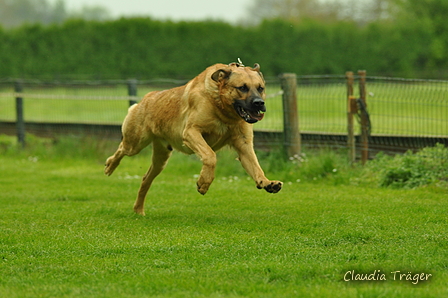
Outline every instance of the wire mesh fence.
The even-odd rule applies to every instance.
[[[73,133],[73,127],[78,132],[94,131],[97,137],[119,137],[120,126],[127,112],[130,102],[137,101],[150,91],[166,89],[182,85],[187,81],[167,80],[135,81],[120,80],[108,81],[81,81],[61,82],[23,81],[6,79],[0,81],[0,133],[15,134],[17,115],[16,98],[23,97],[23,114],[27,131],[39,135],[51,135],[55,131],[59,133]],[[381,77],[367,77],[366,92],[366,101],[370,122],[369,151],[403,151],[433,145],[437,142],[448,145],[448,81],[402,79]],[[347,148],[347,77],[342,76],[297,76],[297,106],[302,145],[306,147],[327,146],[342,148]],[[285,123],[283,93],[279,78],[269,78],[267,82],[267,112],[263,120],[253,125],[257,138],[265,138],[263,145],[286,145],[281,133],[289,123]],[[357,124],[355,131],[358,145],[360,128]],[[135,84],[136,94],[131,92],[131,83]],[[354,96],[359,93],[355,89]]]
[[[373,133],[376,135],[390,135],[424,137],[448,137],[448,81],[400,79],[377,77],[370,77],[368,80],[368,107],[373,126]]]
[[[112,124],[120,124],[126,115],[130,100],[138,101],[145,94],[151,91],[169,88],[180,85],[181,81],[166,81],[160,80],[138,82],[137,96],[128,96],[129,81],[124,80],[104,81],[52,82],[28,81],[12,80],[4,80],[0,85],[0,98],[1,102],[0,121],[15,121],[15,104],[14,99],[17,94],[17,84],[21,85],[21,95],[24,99],[25,121],[30,122],[71,123]]]
[[[346,92],[345,87],[345,78],[342,76],[303,76],[298,78],[298,89],[297,93],[300,124],[300,130],[304,133],[335,134],[346,134],[347,129],[345,96]]]

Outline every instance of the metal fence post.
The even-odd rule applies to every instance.
[[[361,119],[361,156],[362,164],[365,164],[369,157],[369,143],[368,145],[369,139],[369,121],[368,116],[365,111],[362,112],[360,117]],[[366,97],[366,70],[358,70],[359,80],[359,86],[360,98],[365,108],[367,108]]]
[[[283,98],[283,103],[284,147],[288,157],[291,157],[300,154],[301,150],[301,137],[299,128],[299,124],[297,104],[297,97],[296,93],[297,83],[297,78],[296,74],[292,73],[287,73],[280,75],[281,87],[283,91],[282,100]]]
[[[348,151],[349,157],[349,161],[353,164],[356,160],[356,145],[354,131],[354,115],[357,111],[356,100],[353,95],[353,91],[354,77],[353,72],[347,70],[346,74],[347,86],[347,134],[348,132],[347,140],[347,145],[349,152]]]
[[[24,148],[26,144],[25,139],[25,132],[26,134],[25,127],[24,117],[23,98],[20,96],[16,96],[15,100],[16,102],[16,126],[18,141],[19,144]],[[14,84],[14,89],[16,93],[22,93],[23,91],[23,84],[21,80],[16,80]]]
[[[128,83],[128,95],[131,96],[136,97],[137,95],[137,80],[135,79],[129,79],[127,83]],[[138,102],[134,99],[130,99],[129,102],[130,107]]]

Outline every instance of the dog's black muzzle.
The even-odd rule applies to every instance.
[[[249,98],[246,100],[235,100],[234,107],[237,113],[247,122],[252,124],[262,120],[266,111],[265,103],[263,99],[259,97],[255,97],[253,98]]]

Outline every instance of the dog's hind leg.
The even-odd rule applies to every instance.
[[[144,210],[144,204],[147,193],[153,181],[162,171],[165,167],[169,158],[171,155],[172,150],[171,146],[165,146],[157,141],[153,141],[153,148],[152,163],[148,171],[143,178],[138,194],[137,198],[134,205],[134,211],[138,214],[145,215]]]
[[[137,107],[138,105],[137,103],[129,108],[128,113],[124,120],[122,127],[122,133],[123,137],[121,142],[118,148],[115,153],[106,160],[104,173],[109,176],[110,176],[118,166],[121,160],[125,156],[132,156],[137,154],[144,148],[151,143],[152,139],[152,135],[148,132],[142,133],[143,130],[141,126],[135,123],[135,118],[138,118],[136,114],[138,111]]]
[[[105,170],[104,171],[106,175],[110,176],[118,166],[119,165],[122,158],[126,155],[124,151],[125,151],[123,147],[123,141],[119,146],[116,152],[106,160],[105,166]]]
[[[146,142],[140,142],[132,140],[135,145],[131,145],[131,143],[124,138],[120,144],[116,152],[106,160],[104,173],[109,176],[110,176],[118,166],[120,162],[124,156],[132,156],[137,154],[150,143],[151,140],[147,140]]]

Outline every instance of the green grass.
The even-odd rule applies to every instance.
[[[447,84],[437,82],[417,83],[385,83],[381,81],[368,82],[367,89],[369,95],[367,99],[373,134],[421,136],[448,136],[448,124],[446,116],[448,112]],[[49,122],[121,124],[127,112],[128,100],[74,100],[34,99],[25,97],[25,117],[28,121]],[[347,133],[346,87],[344,83],[318,85],[320,84],[299,85],[297,92],[300,130],[304,132]],[[93,96],[127,96],[127,90],[125,86],[106,87],[96,87],[85,88],[46,88],[42,89],[27,87],[25,93],[34,94]],[[267,100],[267,112],[265,118],[253,127],[259,130],[283,130],[282,100],[280,94]],[[0,120],[11,121],[15,120],[15,104],[13,98],[0,97]],[[272,84],[267,86],[267,95],[276,95],[281,88],[277,85]],[[140,97],[154,89],[140,85],[138,93]],[[3,88],[0,92],[13,92]],[[355,131],[360,131],[358,126]]]
[[[117,144],[97,144],[93,147],[83,140],[65,139],[55,142],[29,138],[30,148],[19,152],[2,138],[0,149],[1,212],[0,219],[0,297],[442,297],[447,296],[448,268],[447,207],[446,190],[432,186],[408,190],[385,189],[348,182],[356,175],[361,176],[361,169],[347,167],[337,153],[324,152],[322,156],[307,154],[307,165],[299,168],[291,162],[286,164],[277,160],[276,154],[259,154],[268,177],[285,180],[284,190],[275,195],[257,190],[253,182],[248,180],[232,152],[224,151],[220,154],[216,179],[206,196],[197,194],[195,182],[201,166],[196,158],[175,153],[166,170],[156,179],[148,195],[145,218],[132,213],[132,206],[142,176],[149,165],[149,152],[130,158],[125,158],[112,177],[107,177],[102,173],[104,160]],[[350,269],[364,274],[379,270],[387,274],[387,281],[372,282],[343,281],[344,274]],[[430,280],[413,285],[410,281],[393,281],[391,271],[433,274]]]

